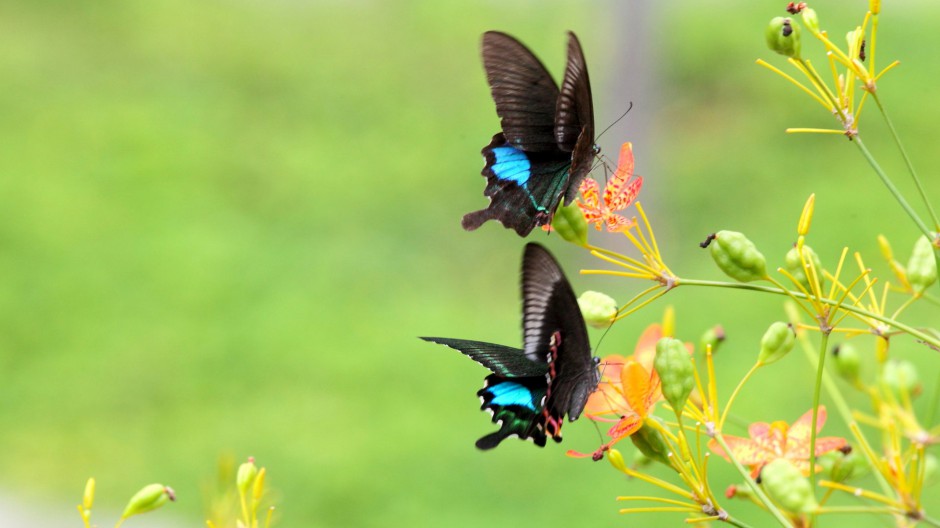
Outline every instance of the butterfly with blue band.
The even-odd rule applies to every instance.
[[[485,378],[484,387],[477,392],[482,401],[482,409],[492,413],[492,421],[501,425],[498,430],[479,439],[475,445],[482,450],[492,449],[509,436],[532,440],[537,446],[544,446],[548,437],[561,442],[561,428],[565,415],[572,422],[579,417],[591,393],[596,389],[599,379],[598,360],[591,355],[586,326],[572,288],[554,257],[541,245],[530,243],[525,247],[522,265],[523,328],[523,349],[484,342],[436,337],[421,337],[425,340],[444,345],[457,350],[493,372]]]
[[[482,151],[485,161],[482,173],[488,181],[483,194],[490,198],[490,204],[484,209],[464,215],[462,225],[467,230],[474,230],[489,220],[497,220],[521,236],[527,236],[535,227],[549,224],[562,198],[567,206],[576,196],[580,183],[591,169],[595,154],[593,105],[587,68],[580,43],[574,33],[569,32],[567,65],[560,88],[539,60],[519,41],[504,33],[492,31],[483,34],[482,47],[483,62],[502,129]]]

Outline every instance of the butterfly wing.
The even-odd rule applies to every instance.
[[[501,377],[495,373],[486,378],[484,387],[477,393],[482,403],[481,409],[491,412],[492,422],[500,424],[500,429],[478,439],[475,445],[482,450],[494,449],[502,440],[515,435],[521,439],[531,439],[537,446],[544,447],[547,438],[543,419],[542,408],[544,404],[547,391],[546,376],[526,377]]]
[[[546,442],[542,410],[547,390],[547,363],[531,361],[520,349],[485,342],[435,337],[422,337],[421,339],[450,347],[459,351],[494,372],[485,379],[484,387],[477,392],[482,402],[481,409],[491,412],[493,422],[500,424],[500,429],[479,439],[475,444],[479,449],[486,450],[494,448],[504,439],[514,435],[522,439],[531,439],[536,445],[544,446]]]
[[[517,348],[490,343],[477,341],[436,337],[421,337],[423,340],[443,345],[459,351],[485,367],[495,374],[504,377],[533,377],[544,376],[548,369],[544,362],[533,361],[526,356],[523,351]]]
[[[565,205],[569,204],[576,196],[580,183],[590,170],[593,162],[595,150],[594,139],[594,124],[592,96],[586,62],[579,40],[573,32],[569,32],[567,64],[556,105],[555,122],[555,135],[557,144],[562,151],[571,152],[571,167],[565,195]]]
[[[573,290],[557,262],[548,251],[538,244],[530,243],[525,247],[522,274],[524,354],[533,361],[542,361],[548,364],[548,385],[545,404],[542,408],[545,432],[559,442],[562,419],[567,414],[571,422],[580,416],[588,397],[596,388],[598,381],[597,360],[592,358],[585,324]]]
[[[527,47],[513,37],[501,32],[490,31],[483,34],[482,43],[482,57],[492,95],[506,141],[512,146],[526,152],[554,152],[558,150],[555,137],[556,107],[559,96],[558,87],[544,66]]]
[[[514,229],[520,236],[527,236],[534,227],[549,223],[559,203],[567,183],[570,158],[568,154],[543,152],[529,153],[509,145],[504,134],[495,134],[491,143],[481,151],[486,161],[482,174],[488,179],[484,195],[490,197],[490,204],[484,209],[469,213],[463,217],[462,224],[465,230],[474,230],[488,220],[496,219],[506,227]]]

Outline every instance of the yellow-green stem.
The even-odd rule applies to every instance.
[[[809,458],[810,470],[810,482],[815,496],[816,490],[816,443],[818,432],[818,424],[817,424],[819,404],[819,399],[821,391],[826,354],[831,329],[827,326],[822,331],[819,352],[817,360],[817,370],[816,379],[813,396],[812,417],[810,440],[810,454]],[[821,326],[828,325],[828,322],[822,322]]]
[[[880,314],[875,313],[853,305],[841,305],[840,309],[847,311],[882,322],[940,349],[940,340],[936,337]],[[810,297],[800,292],[787,291],[777,288],[746,283],[736,283],[690,279],[678,279],[677,286],[687,285],[692,286],[719,287],[734,289],[739,289],[784,295],[804,299],[809,299]],[[815,299],[828,306],[837,306],[840,302],[827,298]]]
[[[761,363],[755,363],[740,381],[730,396],[728,401],[724,407],[724,410],[718,423],[718,430],[723,431],[725,421],[729,413],[729,411],[736,397],[740,390],[761,365]]]
[[[899,150],[921,198],[930,215],[935,227],[935,230],[940,231],[940,221],[929,199],[918,175],[889,116],[883,106],[881,101],[876,92],[871,92],[872,97],[878,107],[881,114],[886,123],[891,134]]]
[[[902,208],[914,222],[923,234],[930,239],[931,235],[930,230],[913,209],[874,158],[861,139],[860,135],[856,135],[853,140],[857,147],[884,184],[895,198],[898,203]]]
[[[823,382],[826,387],[827,393],[831,399],[842,419],[849,427],[859,444],[867,444],[864,440],[853,416],[853,412],[830,374],[823,371]],[[808,344],[806,334],[802,333],[798,335],[801,347],[811,365],[818,365],[820,361],[812,347]],[[891,487],[880,472],[874,471],[873,475],[886,495],[890,495]],[[797,311],[788,307],[787,312],[791,322],[798,323]],[[866,457],[872,465],[876,462],[875,458],[869,457],[866,452]]]

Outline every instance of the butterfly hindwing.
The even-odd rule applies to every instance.
[[[518,40],[503,33],[490,31],[484,34],[482,44],[483,61],[491,91],[501,123],[502,131],[481,151],[486,162],[482,174],[488,179],[484,194],[491,199],[487,208],[464,215],[462,226],[472,231],[488,220],[499,220],[506,228],[512,228],[521,236],[526,236],[537,226],[549,224],[561,200],[567,204],[575,197],[580,182],[590,170],[595,151],[594,138],[593,106],[586,64],[579,42],[573,33],[569,33],[568,58],[564,77],[560,90],[542,63]]]
[[[546,435],[542,412],[547,390],[547,382],[545,376],[529,377],[503,377],[493,373],[486,378],[484,387],[478,391],[482,404],[481,409],[492,412],[492,422],[500,424],[500,429],[481,438],[475,443],[478,448],[484,450],[494,448],[504,439],[514,435],[522,439],[530,439],[541,448],[546,442]]]
[[[483,172],[487,179],[487,185],[483,195],[490,197],[490,203],[487,208],[464,215],[462,224],[465,229],[474,230],[488,220],[494,219],[515,230],[521,236],[527,236],[535,226],[549,223],[567,185],[570,160],[568,155],[554,153],[527,153],[509,144],[500,132],[482,151],[486,162]]]

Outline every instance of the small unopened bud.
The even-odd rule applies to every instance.
[[[809,481],[795,465],[785,458],[777,458],[763,467],[760,474],[761,482],[767,494],[787,512],[799,514],[808,514],[818,507],[814,497],[812,487]]]
[[[869,3],[869,11],[874,15],[878,15],[880,12],[881,0],[870,0]]]
[[[932,245],[930,241],[927,237],[922,235],[916,242],[907,266],[907,274],[908,280],[913,290],[917,293],[922,293],[937,280],[937,268]]]
[[[617,470],[626,473],[626,467],[624,459],[622,454],[616,449],[612,448],[607,451],[607,458],[610,464]]]
[[[650,459],[664,464],[671,467],[671,463],[669,459],[669,448],[661,432],[656,428],[644,423],[644,425],[630,436],[631,440],[641,453]],[[656,419],[654,416],[647,419]]]
[[[249,457],[248,461],[241,464],[238,469],[236,477],[236,484],[240,494],[245,494],[253,482],[258,473],[258,470],[254,463],[253,457]]]
[[[703,352],[709,347],[710,347],[713,353],[716,352],[720,344],[723,343],[726,338],[725,331],[721,325],[717,325],[710,328],[704,332],[700,339],[700,347]]]
[[[815,197],[815,193],[812,193],[808,198],[804,205],[798,224],[798,235],[805,236],[809,233],[814,212]]]
[[[612,323],[617,314],[617,306],[615,300],[606,294],[589,290],[582,293],[578,300],[578,304],[585,322],[590,325],[596,328],[605,329],[609,327]]]
[[[818,18],[817,14],[814,9],[806,7],[801,12],[802,20],[807,29],[814,35],[819,34],[820,30]]]
[[[800,59],[801,44],[800,43],[800,26],[790,18],[780,17],[776,17],[768,24],[765,34],[767,44],[770,49],[780,54],[793,58]]]
[[[786,323],[777,321],[771,324],[761,339],[758,363],[762,365],[767,365],[777,361],[785,356],[792,348],[795,342],[795,334],[793,328]]]
[[[558,208],[552,220],[551,224],[552,230],[556,231],[564,240],[571,242],[580,246],[585,246],[587,243],[587,235],[588,225],[583,213],[576,202],[573,202],[566,206],[563,205]]]
[[[95,479],[92,477],[87,480],[83,495],[82,508],[86,511],[91,510],[93,506],[94,500],[95,490],[96,484]]]
[[[835,372],[843,379],[852,385],[856,385],[859,380],[861,362],[859,353],[854,345],[850,343],[843,343],[834,347],[832,351],[834,361],[833,362]]]
[[[883,383],[893,392],[899,395],[917,396],[921,390],[918,372],[914,364],[906,360],[892,360],[886,362],[883,367],[881,378]]]
[[[170,487],[155,483],[145,486],[132,497],[126,507],[122,516],[122,520],[135,515],[151,511],[158,508],[169,501],[175,501],[175,494]]]
[[[801,258],[800,251],[800,247],[796,246],[790,249],[785,258],[785,266],[790,275],[805,288],[810,292],[819,291],[810,287],[810,281],[807,274],[814,273],[803,267],[803,259],[805,258],[806,264],[814,269],[818,287],[821,291],[823,273],[821,261],[816,253],[809,245],[803,244],[802,247],[803,257]]]
[[[682,342],[673,338],[662,338],[657,342],[654,363],[654,367],[660,378],[662,394],[677,414],[681,414],[687,400],[694,386],[694,366],[687,350]]]
[[[739,232],[723,230],[715,234],[710,246],[711,255],[720,269],[730,277],[742,282],[747,282],[767,278],[766,261],[763,255],[747,237]]]

